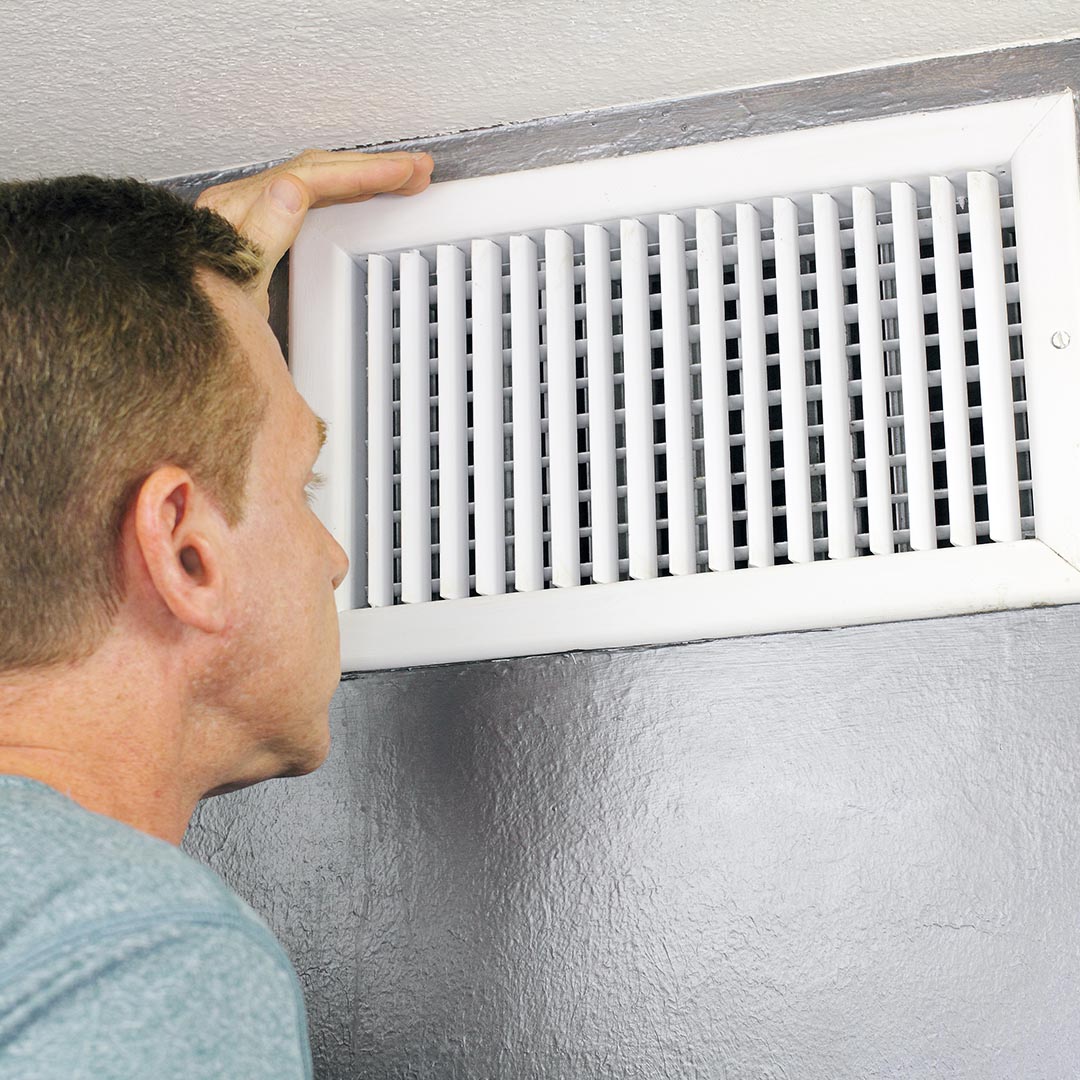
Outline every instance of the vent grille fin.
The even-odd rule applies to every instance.
[[[724,321],[724,270],[720,216],[710,208],[696,212],[700,376],[702,394],[703,443],[705,474],[705,499],[709,513],[706,519],[708,570],[725,571],[735,568],[735,556],[732,530],[726,525],[732,518],[731,460],[728,391],[728,367]]]
[[[919,229],[915,192],[908,184],[894,183],[891,187],[891,201],[900,358],[910,358],[913,362],[901,363],[901,389],[904,406],[903,425],[910,537],[908,542],[913,550],[928,550],[936,547],[936,540],[927,377]]]
[[[585,268],[585,326],[588,413],[587,426],[589,452],[592,578],[595,583],[612,583],[619,580],[618,516],[616,492],[616,472],[613,337],[607,328],[612,327],[612,291],[610,238],[606,230],[597,225],[587,225],[584,231]]]
[[[578,481],[578,415],[576,381],[576,352],[573,243],[564,231],[548,230],[545,234],[548,408],[549,412],[548,441],[551,535],[551,582],[556,588],[580,585],[579,491],[584,485]]]
[[[482,596],[505,593],[506,558],[505,553],[504,492],[503,297],[502,252],[491,240],[479,239],[472,246],[472,287],[471,291],[474,405],[473,472],[475,484],[474,524],[475,532],[474,574],[476,592]]]
[[[746,525],[749,565],[763,567],[773,564],[773,526],[764,317],[764,298],[760,217],[758,210],[750,204],[741,204],[736,208],[738,304],[740,324],[739,346],[742,363],[742,407],[744,438],[744,486],[747,521]]]
[[[380,255],[371,255],[368,260],[367,300],[368,370],[368,469],[367,486],[368,508],[368,604],[374,608],[393,604],[395,590],[394,551],[400,526],[395,514],[394,497],[395,456],[394,445],[394,410],[393,373],[395,349],[393,342],[393,269],[390,260]]]
[[[892,504],[890,474],[890,448],[885,373],[886,368],[883,338],[882,285],[879,267],[879,246],[877,214],[874,195],[867,187],[857,187],[852,191],[854,257],[855,261],[860,370],[862,386],[864,474],[867,505],[868,548],[871,554],[891,554],[894,549]],[[967,431],[966,400],[962,422]]]
[[[429,486],[429,309],[428,294],[429,270],[426,261],[417,251],[402,254],[400,265],[400,396],[401,598],[406,604],[431,600],[430,539],[431,505]]]
[[[784,487],[789,561],[794,562],[812,562],[814,557],[806,398],[806,383],[803,344],[802,296],[800,276],[799,231],[796,205],[789,199],[775,199],[773,204],[779,363],[783,436]]]
[[[613,322],[613,328],[621,323],[623,346],[624,433],[622,442],[625,449],[629,578],[648,579],[657,575],[656,497],[658,493],[653,423],[653,398],[649,261],[649,238],[645,227],[640,221],[621,222],[621,311]]]
[[[951,543],[955,546],[969,546],[976,543],[976,532],[970,459],[971,445],[969,428],[964,343],[964,311],[960,287],[959,242],[956,212],[957,196],[952,183],[944,177],[932,177],[931,182],[931,205],[933,225],[938,328]]]
[[[696,572],[697,551],[692,450],[692,435],[688,291],[686,264],[686,239],[684,225],[676,215],[664,214],[659,217],[660,272],[662,285],[661,298],[661,321],[663,333],[664,444],[667,482],[667,501],[669,568],[672,574],[686,575]]]
[[[843,315],[843,298],[841,281],[839,216],[835,200],[829,194],[814,194],[813,211],[822,397],[827,507],[828,554],[831,559],[850,558],[856,554],[851,489],[852,461],[850,431],[851,422],[848,365]]]
[[[438,408],[437,414],[439,467],[438,514],[438,539],[440,556],[439,595],[445,599],[460,599],[469,596],[469,553],[468,402],[465,254],[455,246],[441,245],[437,252],[437,304]]]
[[[989,507],[989,537],[995,541],[1020,540],[1021,534],[1012,379],[1009,367],[1009,338],[1004,281],[1001,271],[1003,255],[998,182],[991,174],[973,172],[969,177],[971,244],[975,290],[975,322],[979,330],[979,356],[981,375],[985,461]]]
[[[366,294],[367,437],[366,474],[367,604],[371,607],[649,578],[1020,539],[1034,533],[1015,247],[1009,175],[976,172],[653,215],[362,257]]]

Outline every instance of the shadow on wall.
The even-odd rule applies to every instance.
[[[334,701],[332,758],[313,776],[273,782],[200,804],[184,846],[214,868],[268,920],[292,957],[305,988],[318,1078],[758,1078],[1047,1078],[1073,1075],[1080,1051],[1076,908],[1080,877],[1080,670],[1080,607],[1067,607],[807,634],[365,674],[343,682]]]

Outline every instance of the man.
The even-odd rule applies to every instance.
[[[340,664],[333,592],[346,573],[347,557],[312,512],[306,494],[325,428],[294,389],[266,317],[268,279],[312,206],[425,189],[433,166],[429,155],[307,153],[264,174],[206,191],[195,208],[149,184],[82,177],[0,186],[0,1078],[269,1079],[311,1076],[305,1014],[296,975],[265,923],[213,874],[177,849],[198,800],[275,777],[302,775],[320,766],[329,748],[328,708]]]

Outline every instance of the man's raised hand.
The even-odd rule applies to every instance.
[[[378,154],[342,151],[309,150],[288,161],[255,175],[204,190],[195,204],[216,211],[261,248],[265,257],[263,272],[253,288],[256,300],[268,312],[267,286],[274,269],[297,236],[308,209],[342,203],[365,201],[383,192],[406,196],[421,192],[429,185],[434,161],[428,153],[393,152]]]

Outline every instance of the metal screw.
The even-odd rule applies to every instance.
[[[1067,331],[1059,330],[1053,333],[1051,339],[1052,345],[1057,349],[1064,349],[1069,346],[1071,339],[1070,335]]]

